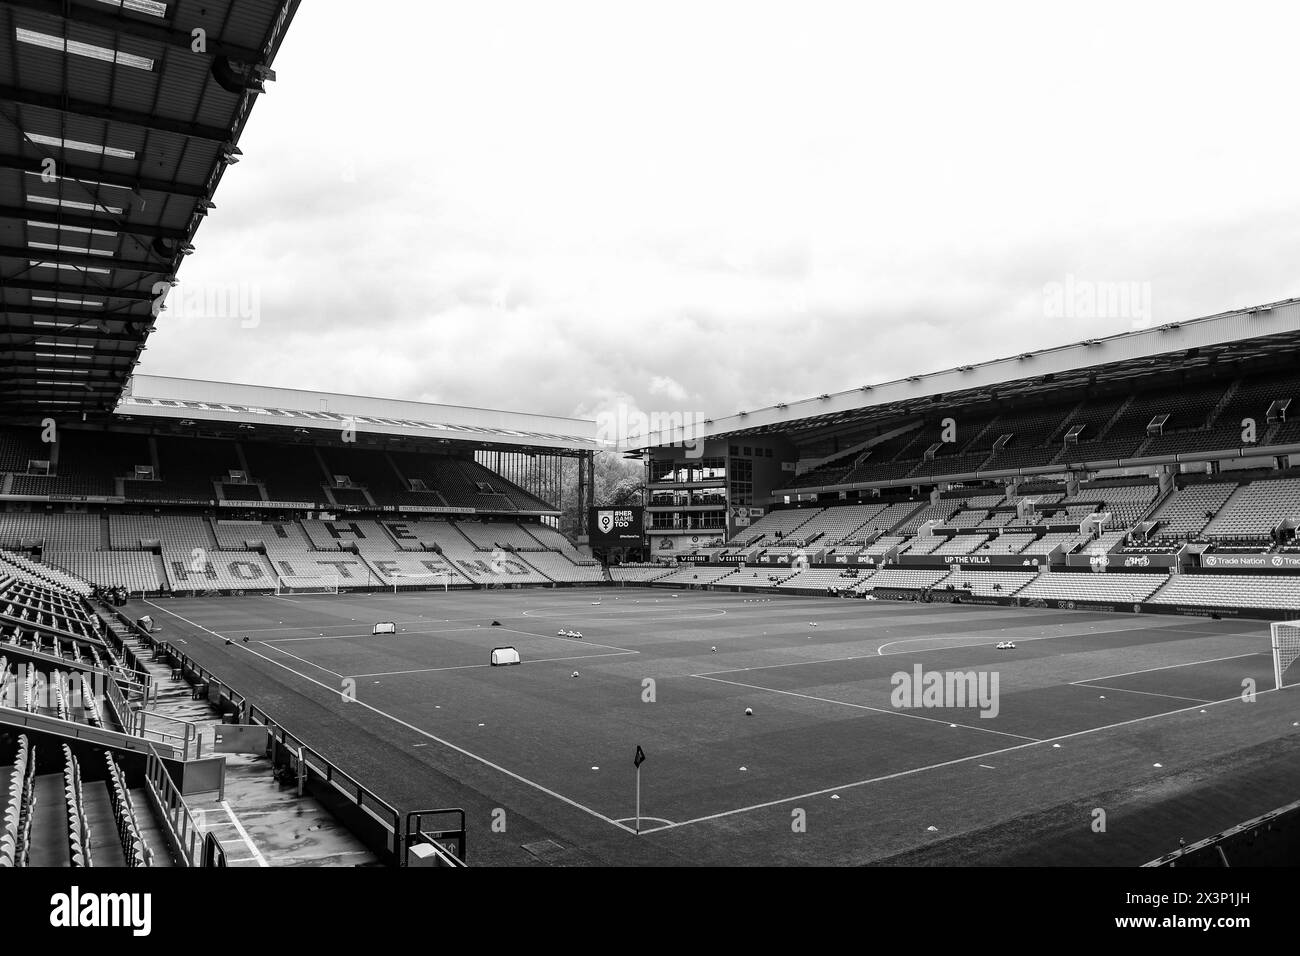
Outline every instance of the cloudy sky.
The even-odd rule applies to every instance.
[[[448,2],[304,2],[242,141],[243,162],[229,170],[143,361],[143,372],[592,417],[622,401],[641,409],[719,414],[1300,294],[1300,197],[1293,47],[1300,10],[1246,3],[1172,5],[1000,3],[735,2]],[[1087,290],[1125,292],[1119,308],[1088,308]],[[1081,297],[1060,308],[1066,283]]]

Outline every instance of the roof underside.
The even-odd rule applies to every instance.
[[[160,294],[174,281],[228,164],[238,161],[237,143],[264,82],[274,78],[269,68],[301,0],[0,0],[0,299],[0,416],[111,411],[154,326]]]

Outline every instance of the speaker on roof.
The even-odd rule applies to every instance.
[[[274,78],[272,74],[257,66],[234,61],[224,56],[218,56],[213,59],[211,74],[218,84],[232,94],[241,95],[250,90],[264,93],[263,78]]]

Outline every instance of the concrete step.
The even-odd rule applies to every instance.
[[[129,791],[129,796],[136,813],[137,824],[144,842],[152,855],[150,864],[154,867],[172,867],[176,865],[166,840],[161,822],[154,816],[149,796],[143,787]]]
[[[117,831],[117,827],[107,783],[103,781],[83,782],[83,808],[89,832],[89,847],[91,859],[95,867],[126,867],[126,860]]]
[[[38,775],[35,782],[29,855],[29,865],[35,867],[70,867],[70,853],[67,824],[67,811],[63,788],[63,776],[60,772]]]

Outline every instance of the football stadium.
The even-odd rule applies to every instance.
[[[662,426],[616,443],[594,419],[142,374],[136,367],[195,246],[253,105],[264,91],[299,0],[77,0],[59,4],[5,0],[0,10],[9,56],[0,62],[0,296],[0,867],[296,867],[977,865],[1210,867],[1295,864],[1300,851],[1300,300],[1273,302],[942,370],[831,393],[791,372],[788,402]],[[601,455],[633,462],[645,485],[637,500],[603,501],[593,471]]]

